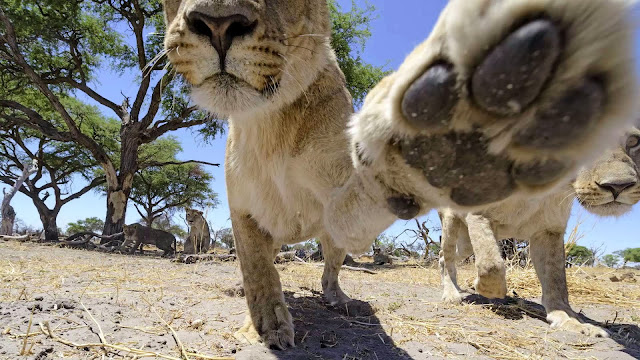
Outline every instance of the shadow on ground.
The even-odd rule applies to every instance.
[[[347,309],[330,308],[324,301],[321,294],[315,293],[309,296],[302,296],[285,291],[285,296],[294,320],[296,348],[290,349],[285,351],[271,350],[259,345],[245,347],[236,354],[236,359],[240,360],[251,359],[281,359],[285,360],[312,359],[347,359],[351,360],[384,359],[412,359],[405,351],[397,347],[382,327],[379,320],[375,315],[363,316],[355,316],[348,314],[356,311],[360,314],[373,314],[373,310],[368,303],[355,300]]]
[[[546,312],[544,308],[541,304],[518,297],[508,297],[504,299],[488,299],[475,293],[464,298],[463,302],[482,306],[491,310],[496,314],[510,320],[521,320],[526,316],[546,322]],[[580,317],[583,322],[595,325],[604,328],[609,332],[611,339],[624,347],[622,351],[640,360],[640,327],[633,324],[628,324],[616,323],[616,319],[604,323],[596,321],[580,313]]]

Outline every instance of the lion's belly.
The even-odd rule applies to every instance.
[[[544,197],[535,198],[524,201],[505,202],[495,209],[489,211],[489,216],[492,220],[495,233],[497,239],[514,238],[528,240],[535,234],[541,231],[551,231],[564,232],[565,228],[570,212],[572,201],[564,199],[566,191],[561,191],[563,188],[559,192],[553,193]]]

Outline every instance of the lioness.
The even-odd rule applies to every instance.
[[[326,0],[163,0],[167,25],[165,45],[170,62],[191,86],[191,95],[197,106],[229,121],[225,172],[232,223],[250,316],[242,331],[251,342],[261,338],[269,347],[284,348],[294,345],[293,325],[273,260],[281,245],[295,243],[314,237],[322,242],[326,266],[321,280],[326,299],[334,305],[350,301],[338,285],[338,272],[347,252],[366,252],[375,237],[398,218],[408,219],[442,205],[472,210],[518,195],[530,196],[553,188],[614,139],[628,123],[637,92],[631,47],[633,22],[629,19],[626,1],[610,0],[450,0],[430,36],[410,54],[398,71],[382,80],[369,94],[359,114],[352,117],[353,107],[346,83],[330,45],[330,24]]]
[[[184,254],[205,253],[209,250],[211,244],[210,231],[209,226],[201,211],[189,208],[185,208],[186,215],[186,219],[189,226],[189,235],[185,243],[184,250]]]
[[[153,245],[164,251],[163,256],[167,256],[175,253],[176,245],[176,240],[173,235],[165,231],[148,227],[137,223],[130,225],[124,225],[123,232],[124,232],[125,240],[121,247],[124,249],[128,244],[134,243],[130,251],[133,254],[138,247],[143,254],[143,245],[148,244]]]
[[[574,196],[585,209],[599,216],[619,216],[629,211],[633,205],[640,201],[640,178],[638,174],[640,163],[640,130],[633,128],[620,142],[620,146],[603,154],[594,164],[581,170],[573,183],[539,199],[523,199],[506,201],[497,206],[462,216],[449,209],[440,212],[442,224],[441,257],[440,262],[444,289],[443,300],[449,302],[458,302],[462,299],[456,282],[456,244],[458,259],[467,258],[475,251],[477,274],[475,288],[480,294],[490,298],[504,298],[507,291],[505,275],[505,267],[496,239],[509,238],[530,239],[530,254],[542,288],[542,301],[547,313],[547,319],[552,327],[560,327],[596,336],[607,336],[606,331],[596,326],[581,323],[569,304],[565,272],[564,235]]]

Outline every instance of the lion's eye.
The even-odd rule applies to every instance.
[[[632,151],[638,150],[639,147],[640,149],[640,136],[636,135],[634,135],[628,137],[626,143],[626,148],[629,150],[634,150]]]

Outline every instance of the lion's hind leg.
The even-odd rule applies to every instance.
[[[531,238],[530,243],[532,260],[542,288],[542,303],[547,313],[547,320],[553,328],[558,328],[597,337],[608,337],[607,331],[595,325],[583,323],[569,305],[565,267],[564,238],[561,232],[542,231]]]

